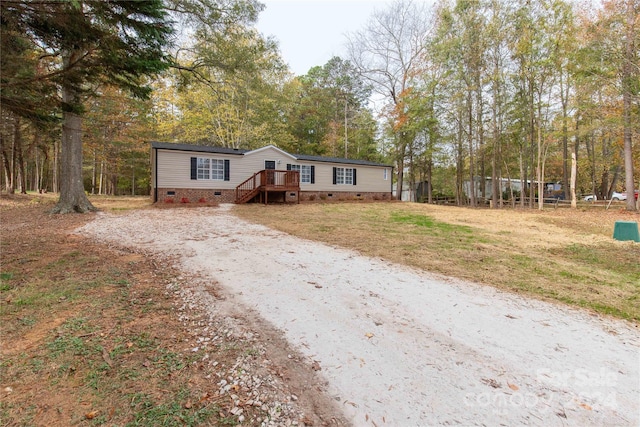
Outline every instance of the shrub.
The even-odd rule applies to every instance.
[[[189,203],[189,199],[185,197],[183,197],[180,202],[183,203]]]
[[[206,199],[203,197],[202,197],[197,201],[200,203],[206,203]]]
[[[174,203],[174,199],[169,197],[167,198],[165,198],[164,203]]]

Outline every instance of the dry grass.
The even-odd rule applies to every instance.
[[[121,425],[195,425],[223,420],[235,425],[236,420],[221,404],[201,397],[213,394],[211,385],[201,373],[211,370],[200,363],[202,353],[186,353],[181,339],[175,338],[190,336],[174,314],[173,302],[165,286],[175,278],[175,272],[139,255],[99,246],[70,232],[94,217],[89,214],[48,215],[57,200],[55,195],[3,195],[0,199],[0,213],[3,224],[1,245],[2,267],[0,274],[1,309],[0,314],[2,345],[0,349],[0,424],[14,426]],[[92,202],[102,209],[129,209],[141,205],[141,199],[92,198]],[[233,362],[236,354],[224,354]]]
[[[640,320],[640,244],[614,241],[612,235],[615,220],[639,220],[639,215],[622,211],[575,211],[564,209],[541,211],[472,209],[419,204],[393,203],[373,203],[347,204],[259,205],[244,205],[235,207],[235,213],[248,220],[261,223],[297,236],[357,250],[366,255],[382,258],[444,275],[481,283],[547,300],[553,300],[626,319]]]
[[[94,196],[89,197],[95,207],[101,210],[107,210],[112,212],[125,211],[135,209],[147,208],[153,206],[152,199],[148,196]]]
[[[121,196],[91,195],[89,198],[92,204],[100,210],[114,212],[145,208],[153,206],[150,196]],[[41,194],[33,193],[25,194],[2,195],[0,198],[0,212],[6,210],[16,208],[40,206],[51,209],[58,200],[60,194],[54,193],[47,193]]]
[[[283,356],[275,359],[273,350],[263,350],[263,344],[228,335],[228,325],[211,321],[209,314],[196,307],[178,308],[182,301],[170,289],[179,289],[191,279],[160,260],[98,244],[72,232],[94,218],[94,214],[48,214],[57,201],[57,195],[0,195],[0,256],[0,426],[42,426],[53,427],[74,425],[165,426],[236,425],[240,422],[233,399],[219,392],[219,379],[242,366],[261,366],[269,358],[262,375],[285,371],[285,367],[302,372],[288,377],[308,379],[298,363],[286,358],[292,351],[278,338],[269,339]],[[90,197],[96,207],[113,212],[150,207],[149,197]],[[249,405],[242,410],[247,422],[269,418],[268,412],[260,407]],[[302,380],[290,381],[283,389],[304,399],[311,394],[301,388]],[[221,338],[207,348],[200,345],[194,349],[196,337],[218,332]],[[316,414],[331,413],[332,406],[319,406]],[[307,415],[317,421],[315,408]],[[245,396],[242,388],[235,394]]]

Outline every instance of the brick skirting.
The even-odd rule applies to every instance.
[[[205,203],[234,203],[235,199],[235,190],[192,189],[174,188],[157,188],[157,203],[196,203],[200,202]]]
[[[195,189],[161,188],[157,188],[157,202],[162,203],[235,203],[235,190]],[[300,201],[320,202],[323,201],[347,201],[362,200],[373,201],[392,200],[391,192],[324,192],[300,191]],[[277,195],[273,193],[269,193],[269,200],[274,203],[283,202],[282,195]],[[295,192],[286,192],[287,203],[296,202],[297,198]]]
[[[390,192],[318,192],[302,191],[300,194],[300,201],[353,201],[358,200],[375,201],[392,200],[392,196]]]

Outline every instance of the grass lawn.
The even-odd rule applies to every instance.
[[[365,255],[381,258],[448,276],[494,286],[504,290],[590,309],[600,313],[635,321],[640,321],[640,243],[616,241],[612,239],[615,220],[639,221],[640,215],[620,210],[589,211],[564,209],[539,211],[506,209],[500,210],[474,209],[410,203],[349,203],[282,205],[237,205],[233,211],[240,217],[301,237],[355,250]]]

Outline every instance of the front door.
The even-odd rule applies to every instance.
[[[264,165],[266,172],[266,180],[268,185],[274,185],[275,183],[275,173],[269,171],[277,169],[276,168],[276,162],[271,160],[265,160]]]

